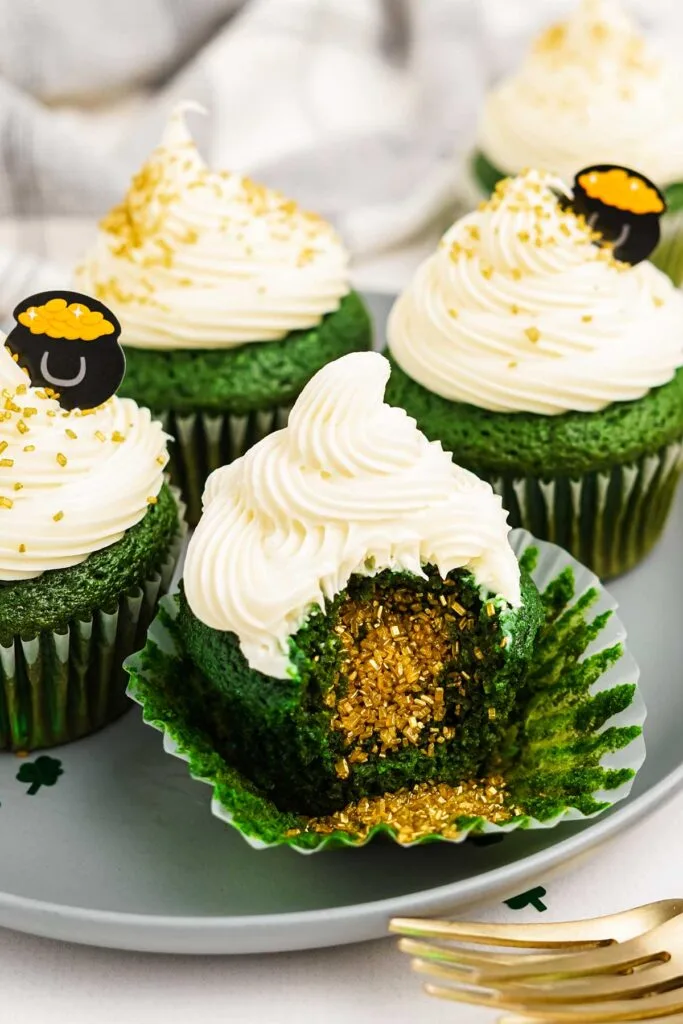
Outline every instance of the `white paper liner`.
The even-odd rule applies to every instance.
[[[21,708],[20,715],[31,722],[30,731],[46,738],[41,742],[32,741],[20,746],[22,750],[42,749],[78,739],[102,727],[125,710],[125,677],[122,673],[123,660],[144,640],[144,634],[156,611],[159,599],[169,591],[187,532],[184,503],[177,487],[170,488],[178,509],[178,531],[161,565],[146,579],[122,594],[113,610],[94,609],[87,619],[71,619],[62,632],[42,633],[32,638],[16,637],[8,646],[0,645],[1,687],[5,704]],[[89,687],[87,678],[97,664],[98,687]],[[57,666],[48,679],[42,677],[51,663]],[[19,749],[16,741],[1,749]]]
[[[166,430],[176,439],[171,447],[169,469],[173,483],[181,489],[187,505],[187,521],[193,527],[199,520],[202,508],[202,496],[207,477],[216,469],[240,457],[253,445],[272,432],[286,426],[291,406],[277,406],[239,416],[227,414],[195,413],[183,415],[167,410],[159,410],[155,412]]]
[[[591,695],[624,684],[637,684],[640,670],[626,647],[626,629],[615,613],[617,603],[594,574],[565,551],[553,544],[535,539],[528,531],[518,529],[511,532],[511,543],[518,559],[529,545],[539,550],[538,562],[531,575],[541,593],[568,567],[573,571],[576,590],[568,607],[573,607],[586,591],[595,588],[599,596],[589,610],[590,619],[608,610],[612,613],[604,628],[582,655],[581,661],[616,644],[623,644],[622,653],[594,684],[589,691]],[[645,745],[642,734],[621,750],[604,756],[600,763],[602,768],[625,768],[637,773],[645,760]],[[606,722],[599,731],[614,727],[643,726],[646,716],[646,708],[638,686],[629,707]],[[260,850],[284,844],[285,840],[268,843],[245,833],[235,821],[233,813],[213,796],[210,809],[216,818],[236,828],[251,847]],[[587,816],[576,808],[567,808],[554,818],[542,821],[528,817],[523,820],[524,829],[549,829],[561,822],[583,821],[603,812],[597,811]],[[337,832],[333,837],[324,837],[316,848],[302,848],[290,839],[286,843],[302,854],[316,853],[330,845],[346,845],[355,848],[365,845],[371,838],[360,842]],[[157,616],[147,635],[163,652],[174,653],[176,649],[174,640]],[[155,721],[146,723],[162,733],[164,751],[189,763],[190,756],[178,748],[177,743],[161,723]],[[595,799],[613,805],[629,796],[633,782],[632,778],[617,789],[593,793]],[[476,835],[497,835],[514,831],[523,825],[518,820],[503,824],[485,823],[476,829]],[[464,829],[455,837],[441,837],[441,842],[462,843],[472,829]],[[161,606],[173,617],[178,613],[174,600],[165,598]],[[133,687],[129,686],[128,695],[144,708],[144,704],[136,695]],[[193,775],[199,781],[212,785],[212,780]],[[423,840],[418,840],[402,846],[420,845]]]
[[[559,544],[604,579],[616,576],[635,566],[653,547],[665,525],[683,466],[683,443],[676,442],[634,463],[619,465],[608,471],[588,474],[576,480],[559,477],[548,482],[532,477],[486,477],[495,491],[502,496],[504,507],[510,511],[512,522],[546,540]]]

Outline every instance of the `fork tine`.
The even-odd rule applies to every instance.
[[[463,974],[470,975],[473,969],[483,969],[481,973],[492,970],[498,966],[513,966],[520,960],[520,954],[505,955],[486,952],[477,953],[462,949],[436,945],[410,938],[400,938],[397,946],[401,952],[421,959],[451,964],[454,971],[461,969]],[[524,960],[526,964],[551,966],[552,962],[564,958],[558,951],[546,954],[524,954]]]
[[[650,933],[651,939],[646,943],[642,936],[595,951],[579,952],[558,956],[544,963],[526,963],[526,957],[520,955],[514,964],[488,965],[473,969],[472,982],[499,986],[505,983],[539,981],[552,979],[557,982],[603,974],[612,974],[631,969],[640,965],[664,959],[668,940],[676,936],[681,928],[680,919],[674,919]]]
[[[659,960],[643,971],[626,975],[613,975],[570,980],[564,983],[558,983],[551,969],[539,985],[523,984],[501,988],[490,982],[479,982],[472,973],[462,975],[462,983],[482,984],[500,991],[510,998],[518,998],[531,1004],[535,1001],[561,1004],[581,1002],[604,1002],[648,996],[666,989],[673,990],[683,987],[680,963]]]
[[[680,990],[663,993],[641,1000],[617,1001],[605,1004],[576,1004],[566,1007],[551,1003],[528,1005],[502,995],[481,990],[440,986],[427,983],[424,989],[429,995],[452,1001],[482,1006],[492,1009],[512,1011],[533,1022],[540,1020],[557,1024],[621,1024],[631,1021],[656,1020],[683,1012],[683,994]]]
[[[539,1024],[539,1019],[545,1024],[557,1024],[558,1018],[554,1016],[543,1016],[542,1018],[523,1015],[514,1014],[505,1016],[498,1018],[497,1024]],[[664,1015],[653,1018],[649,1018],[659,1024],[681,1024],[681,1014],[677,1013],[671,1014]],[[596,1024],[596,1018],[592,1016],[577,1017],[572,1019],[577,1024]],[[561,1020],[558,1024],[564,1024]]]
[[[573,922],[507,925],[412,918],[394,918],[389,925],[389,930],[394,933],[416,938],[433,938],[493,946],[498,945],[519,948],[570,949],[580,948],[589,949],[631,939],[683,913],[683,901],[667,899],[616,914]]]
[[[609,927],[610,918],[553,924],[515,925],[506,925],[426,919],[394,918],[389,925],[389,930],[394,933],[416,938],[435,938],[468,943],[523,948],[550,948],[563,949],[579,947],[585,949],[612,944],[615,940]]]

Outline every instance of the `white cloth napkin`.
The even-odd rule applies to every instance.
[[[15,0],[0,0],[0,214],[4,247],[0,251],[0,317],[5,318],[15,302],[32,291],[65,283],[69,271],[63,254],[76,255],[70,239],[59,239],[53,216],[88,217],[92,223],[122,196],[128,180],[157,142],[169,111],[179,99],[195,99],[207,107],[207,117],[192,115],[190,124],[207,159],[214,165],[244,171],[290,195],[336,222],[357,262],[371,269],[366,285],[399,287],[403,268],[427,252],[452,216],[458,192],[458,158],[470,145],[484,88],[518,58],[530,34],[543,22],[555,18],[576,0],[393,0],[193,0],[192,4],[165,0],[60,0],[59,4],[17,4]],[[639,0],[651,27],[682,25],[683,14],[674,0]]]

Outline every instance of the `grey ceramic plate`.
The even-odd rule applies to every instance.
[[[683,558],[683,497],[681,493],[665,539],[643,566],[610,587],[619,601],[632,653],[641,665],[641,686],[650,711],[645,727],[648,758],[627,801],[608,814],[583,825],[564,825],[550,831],[514,834],[495,845],[431,846],[409,850],[386,844],[304,858],[287,849],[254,852],[239,835],[211,816],[205,787],[188,779],[185,764],[163,753],[158,733],[141,723],[138,709],[98,735],[52,753],[64,771],[55,781],[50,761],[35,769],[35,755],[26,761],[0,754],[0,925],[65,940],[134,950],[193,953],[240,953],[275,951],[338,944],[382,936],[391,915],[441,912],[515,890],[611,837],[647,814],[683,783],[680,724],[683,719],[683,688],[681,681],[683,598],[680,581]],[[378,321],[387,306],[375,300]]]

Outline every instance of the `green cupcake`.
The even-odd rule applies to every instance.
[[[129,661],[130,695],[144,705],[145,718],[169,734],[165,749],[188,759],[194,775],[214,785],[213,810],[259,845],[289,841],[299,849],[320,849],[331,841],[359,845],[383,830],[405,844],[436,838],[460,839],[471,829],[529,827],[533,816],[547,822],[569,812],[595,813],[609,803],[604,792],[628,784],[643,752],[624,758],[613,773],[601,764],[603,755],[626,746],[639,735],[642,709],[600,738],[604,724],[632,704],[637,671],[629,659],[618,669],[624,648],[604,635],[612,605],[601,597],[599,614],[590,625],[584,614],[598,596],[594,578],[553,545],[533,550],[518,537],[521,564],[512,548],[503,504],[488,485],[456,465],[439,444],[430,443],[405,413],[382,402],[390,367],[382,355],[352,354],[322,369],[297,399],[287,429],[260,442],[240,460],[214,473],[208,482],[204,513],[189,545],[181,594],[165,603],[142,652]],[[591,687],[609,668],[613,682],[593,695]],[[553,737],[551,765],[546,760],[549,730]],[[596,653],[582,657],[599,635]],[[545,583],[542,598],[533,577]]]
[[[403,412],[382,404],[390,366],[380,355],[368,353],[347,356],[318,372],[295,405],[287,431],[262,442],[237,463],[214,474],[208,483],[205,510],[188,550],[178,625],[185,651],[198,671],[187,704],[208,725],[219,751],[285,811],[325,815],[358,800],[425,783],[453,785],[476,778],[483,763],[503,742],[517,686],[531,655],[542,612],[536,586],[520,570],[507,538],[506,514],[489,486],[455,466],[439,446],[430,445]]]
[[[66,410],[45,390],[31,385],[4,345],[0,351],[0,378],[4,399],[0,436],[0,749],[22,751],[64,743],[90,733],[126,710],[124,661],[139,645],[155,613],[158,600],[167,591],[179,553],[182,536],[182,515],[176,495],[164,483],[167,439],[160,424],[131,400],[112,398],[94,410]],[[70,325],[49,324],[48,339],[77,339],[77,321]],[[28,312],[37,316],[44,307],[31,307]],[[78,316],[89,312],[81,303]]]
[[[488,197],[498,181],[532,166],[552,171],[569,183],[581,168],[600,162],[638,168],[664,189],[669,209],[662,221],[662,242],[651,259],[679,285],[683,282],[683,122],[678,106],[678,71],[673,62],[659,54],[616,0],[581,0],[567,21],[548,27],[535,42],[519,69],[494,87],[485,100],[478,131],[477,146],[468,163],[467,176],[473,187],[472,199]]]
[[[371,346],[371,327],[367,310],[348,282],[348,255],[333,229],[318,216],[301,211],[292,200],[236,174],[210,171],[199,156],[178,107],[171,119],[161,144],[133,180],[125,200],[102,221],[96,245],[76,270],[77,283],[109,304],[123,324],[122,341],[126,349],[127,373],[120,393],[150,407],[177,441],[170,467],[173,481],[182,487],[192,524],[199,519],[204,482],[211,471],[239,456],[262,437],[285,424],[290,407],[308,380],[331,359]]]
[[[633,267],[615,260],[608,249],[599,248],[587,223],[557,200],[564,187],[558,179],[533,171],[498,184],[493,197],[481,209],[457,222],[444,237],[437,252],[424,263],[389,315],[388,342],[393,369],[386,400],[407,410],[426,434],[457,454],[458,462],[487,479],[502,496],[513,524],[560,544],[604,578],[630,569],[649,551],[663,528],[680,473],[683,417],[683,298],[662,273],[646,262]]]

